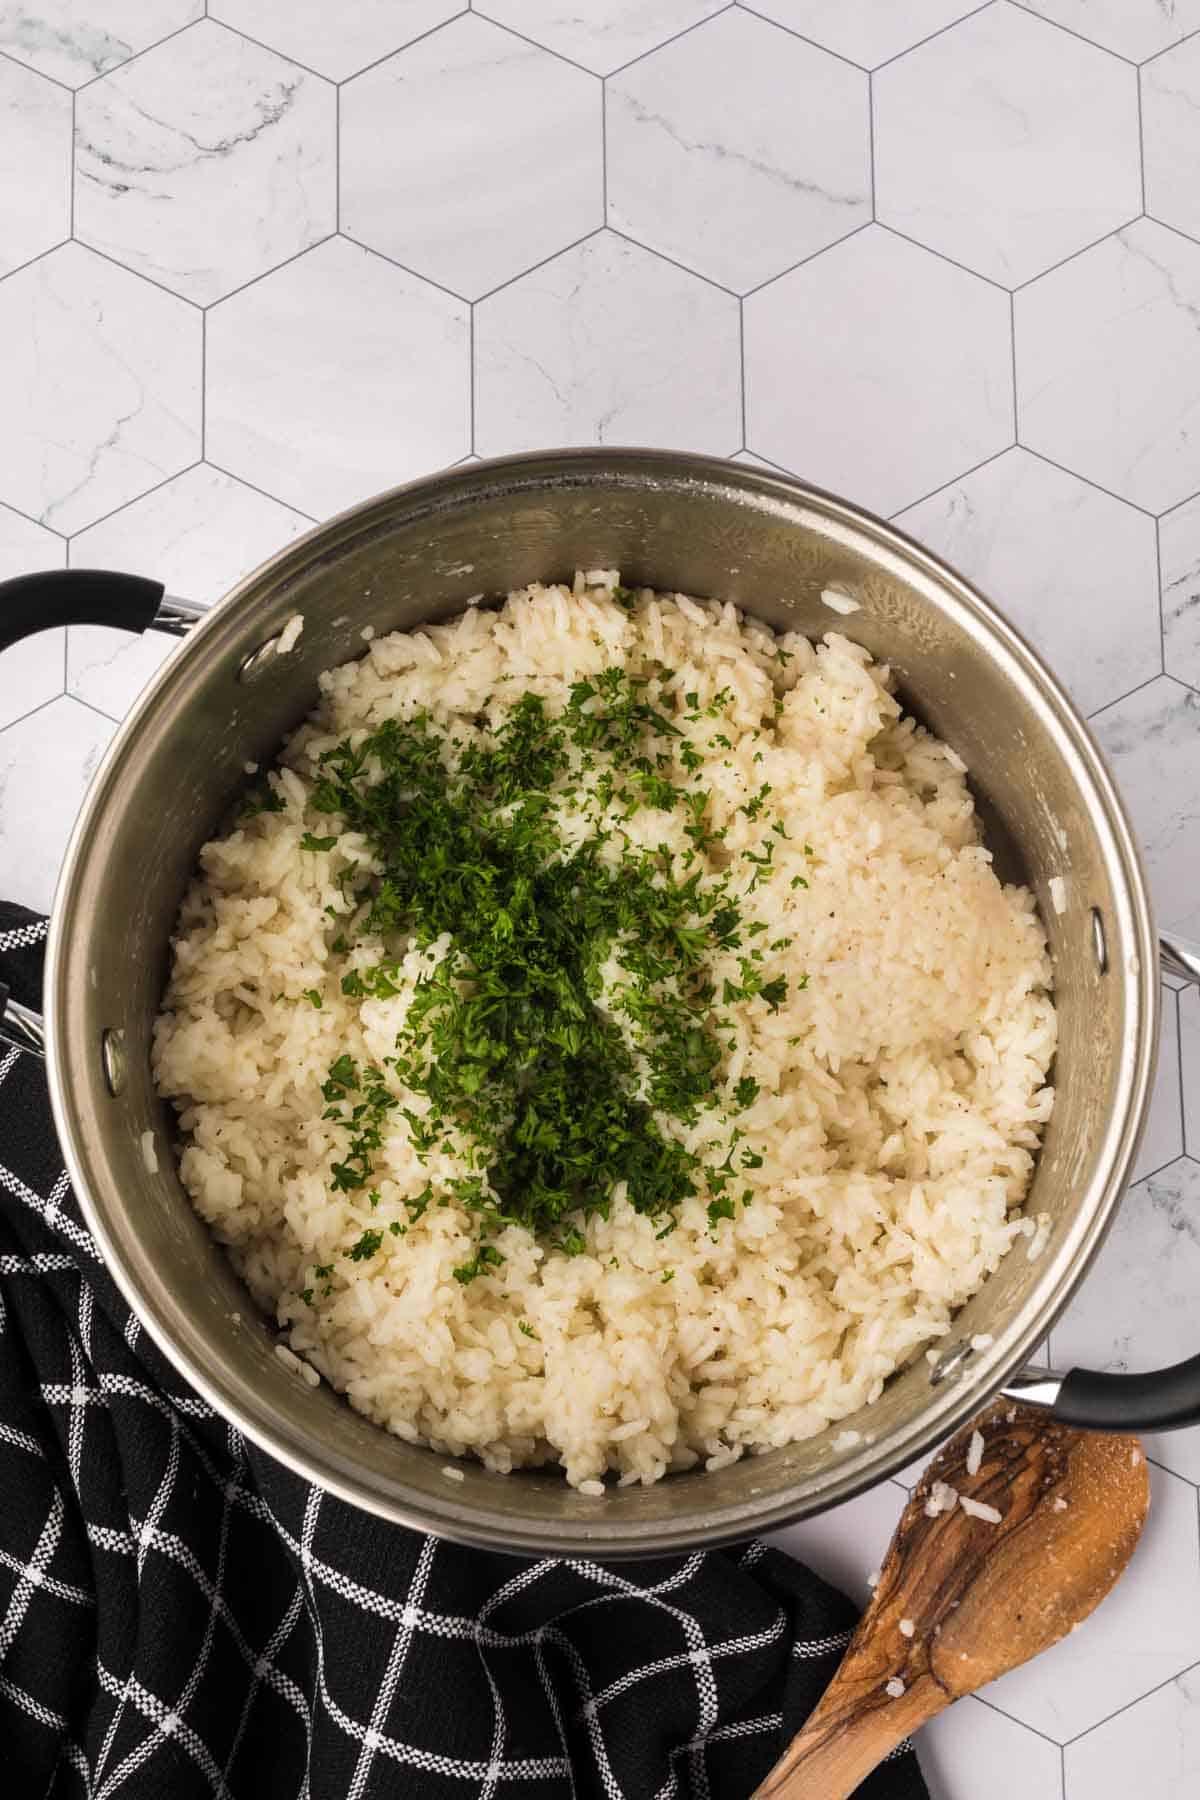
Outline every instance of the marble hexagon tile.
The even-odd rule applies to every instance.
[[[208,0],[207,13],[251,38],[280,51],[333,80],[339,82],[463,12],[465,0]]]
[[[1184,1120],[1184,1141],[1187,1154],[1200,1163],[1200,987],[1190,985],[1179,994],[1181,1078]]]
[[[1017,4],[1135,62],[1141,62],[1200,28],[1200,0],[1016,0]]]
[[[4,847],[4,898],[44,911],[49,908],[67,838],[79,810],[81,799],[116,728],[115,723],[73,698],[60,695],[0,733],[0,840]]]
[[[1161,671],[1161,655],[1157,556],[1154,519],[1022,449],[1013,448],[899,515],[895,522],[971,579],[1041,651],[1086,713],[1104,706]]]
[[[200,464],[74,537],[70,546],[72,567],[120,570],[161,580],[168,593],[202,603],[215,603],[236,582],[283,545],[310,529],[313,521],[226,474]],[[102,628],[72,626],[67,633],[66,691],[118,721],[151,675],[176,646],[178,641],[149,631],[140,637]]]
[[[1165,511],[1200,490],[1200,339],[1195,326],[1200,307],[1200,245],[1143,218],[1024,287],[1014,297],[1018,429],[1021,443],[1153,512]]]
[[[65,679],[65,630],[55,629],[22,640],[6,649],[0,659],[0,730],[62,693]],[[64,566],[67,544],[62,537],[0,504],[0,581]]]
[[[0,51],[71,87],[79,87],[203,16],[206,0],[27,0],[5,0],[0,6]]]
[[[211,462],[261,487],[284,503],[319,519],[406,479],[454,461],[470,449],[470,392],[467,308],[462,302],[339,236],[214,306],[207,315],[206,453]]]
[[[736,291],[746,291],[847,234],[872,217],[867,81],[858,69],[749,14],[733,9],[633,64],[608,82],[606,94],[608,220],[613,227]]]
[[[873,81],[877,218],[1005,286],[1023,282],[1133,218],[1142,210],[1137,73],[1120,59],[1007,4],[982,9],[879,71]]]
[[[749,296],[745,302],[746,445],[803,477],[885,514],[906,507],[1014,441],[1009,298],[996,287],[878,226],[870,226]]]
[[[556,445],[604,443],[675,447],[728,455],[738,447],[742,431],[738,349],[738,302],[733,296],[608,231],[602,231],[486,298],[475,307],[475,448],[484,455]]]
[[[1200,37],[1168,50],[1145,65],[1140,74],[1145,167],[1146,211],[1154,218],[1192,236],[1200,236],[1200,182],[1196,181],[1200,149]]]
[[[1150,1795],[1146,1785],[1148,1766],[1153,1767],[1153,1800],[1193,1800],[1200,1788],[1200,1668],[1192,1667],[1066,1747],[1064,1754],[1064,1774],[1070,1798],[1105,1795]]]
[[[1196,846],[1200,830],[1200,693],[1162,675],[1093,717],[1092,727],[1124,793],[1139,833],[1160,924],[1200,938],[1200,886],[1196,878]]]
[[[201,433],[201,315],[197,309],[71,242],[0,282],[0,342],[5,346],[0,387],[0,498],[61,531],[76,531],[198,459]]]
[[[724,9],[730,0],[474,0],[473,10],[491,18],[601,75],[611,72]]]
[[[976,10],[981,0],[748,0],[751,9],[838,53],[865,68],[873,69]]]
[[[210,21],[203,21],[86,88],[77,98],[75,235],[128,267],[199,303],[211,302],[332,233],[337,223],[335,89],[318,76]]]
[[[4,183],[0,191],[0,277],[69,237],[71,212],[72,108],[70,94],[30,70],[8,60],[0,60],[0,138],[9,167],[21,167],[21,180]]]
[[[1162,578],[1162,612],[1166,671],[1200,690],[1200,495],[1160,517],[1159,531]]]
[[[1196,1353],[1196,1295],[1200,1288],[1200,1163],[1179,1156],[1129,1190],[1091,1273],[1054,1329],[1055,1350],[1063,1366],[1094,1367],[1123,1373],[1168,1366]],[[1200,1482],[1200,1427],[1148,1436],[1148,1454],[1158,1463],[1193,1482]],[[1175,1108],[1178,1120],[1179,1091],[1176,1085]]]
[[[341,93],[341,222],[346,234],[468,298],[477,298],[603,224],[601,84],[595,77],[481,18],[465,15],[347,83]]]

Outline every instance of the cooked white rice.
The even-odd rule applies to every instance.
[[[471,608],[450,624],[374,639],[362,657],[321,677],[321,702],[268,777],[285,810],[260,813],[206,846],[181,914],[153,1058],[157,1083],[179,1108],[184,1186],[291,1349],[383,1427],[445,1455],[474,1454],[494,1470],[558,1460],[583,1492],[608,1471],[634,1482],[809,1436],[877,1399],[888,1376],[942,1333],[1013,1243],[1051,1093],[1045,1082],[1056,1039],[1045,938],[1028,891],[1000,885],[983,846],[961,762],[899,711],[886,670],[843,636],[779,638],[729,605],[642,593],[631,612],[610,597],[616,574],[597,571],[567,587],[529,587],[496,611]],[[621,1199],[584,1222],[585,1253],[569,1257],[510,1225],[495,1240],[505,1260],[465,1286],[452,1273],[473,1252],[477,1223],[456,1205],[433,1207],[367,1262],[348,1261],[346,1249],[427,1183],[463,1172],[449,1155],[419,1163],[399,1113],[390,1116],[374,1179],[381,1200],[330,1190],[329,1169],[345,1134],[322,1116],[321,1082],[340,1053],[375,1062],[390,1052],[416,982],[438,951],[404,957],[395,997],[355,1000],[342,996],[330,947],[350,910],[335,877],[350,855],[373,867],[363,838],[345,833],[329,855],[301,853],[300,835],[328,830],[328,818],[307,808],[318,755],[346,736],[424,711],[469,743],[527,690],[559,709],[569,684],[618,663],[651,674],[654,658],[674,671],[660,697],[732,690],[722,727],[730,748],[693,733],[712,816],[731,854],[758,845],[764,828],[738,811],[766,782],[789,835],[742,912],[792,941],[762,966],[796,978],[777,1013],[752,1000],[730,1008],[737,1032],[722,1079],[753,1075],[761,1091],[740,1123],[765,1159],[745,1176],[755,1198],[711,1234],[703,1194],[684,1202],[671,1237]],[[686,849],[679,814],[642,811],[627,824],[634,841]],[[659,1120],[661,1130],[697,1148],[708,1128]],[[379,962],[384,945],[358,939],[351,965]],[[313,1265],[333,1271],[314,1290]]]

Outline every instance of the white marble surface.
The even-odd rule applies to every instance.
[[[1160,914],[1200,933],[1200,0],[474,0],[0,0],[0,527],[0,578],[59,565],[135,568],[208,600],[313,522],[383,486],[469,455],[596,440],[682,446],[783,466],[890,514],[977,580],[1057,666],[1111,758],[1140,830]],[[1183,1800],[1200,1792],[1200,1431],[1153,1439],[1155,1503],[1144,1544],[1115,1596],[1071,1641],[937,1721],[918,1746],[935,1800]],[[1195,1351],[1200,1283],[1200,992],[1166,984],[1159,1074],[1134,1186],[1096,1268],[1051,1337],[1056,1359],[1137,1368]],[[168,648],[93,629],[48,633],[0,659],[0,888],[45,906],[78,797],[122,714]],[[898,1481],[782,1536],[788,1546],[861,1596],[905,1496]]]

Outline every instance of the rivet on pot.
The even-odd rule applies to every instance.
[[[1098,908],[1092,907],[1091,912],[1093,950],[1098,971],[1102,974],[1108,973],[1108,956],[1106,934],[1103,918]]]
[[[243,682],[253,681],[263,673],[268,665],[276,656],[280,636],[276,635],[266,640],[244,658],[239,667],[238,678]]]
[[[101,1035],[101,1060],[106,1084],[111,1095],[118,1098],[124,1088],[126,1076],[126,1060],[124,1046],[124,1031],[118,1028],[105,1028]]]
[[[972,1343],[968,1340],[961,1341],[942,1356],[930,1369],[929,1382],[931,1386],[936,1386],[961,1373],[964,1366],[974,1353]]]

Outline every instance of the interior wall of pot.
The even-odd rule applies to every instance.
[[[461,1486],[442,1477],[443,1460],[369,1426],[327,1390],[309,1391],[272,1355],[273,1337],[185,1200],[167,1148],[173,1121],[151,1088],[148,1053],[174,918],[197,853],[246,783],[245,762],[264,762],[315,701],[318,671],[363,652],[362,628],[380,633],[451,615],[476,594],[492,598],[532,580],[569,579],[575,567],[618,566],[625,581],[732,599],[777,628],[842,631],[894,666],[904,700],[963,756],[1005,874],[1032,882],[1056,960],[1061,1035],[1057,1099],[1029,1208],[1052,1216],[1050,1243],[1037,1263],[1019,1245],[960,1318],[957,1335],[992,1334],[997,1347],[961,1379],[964,1393],[987,1383],[989,1368],[1030,1324],[1034,1290],[1067,1255],[1122,1116],[1131,1052],[1139,1030],[1122,964],[1132,943],[1126,893],[1111,881],[1102,843],[1053,718],[1028,704],[1002,660],[989,659],[936,572],[911,567],[890,538],[881,539],[747,470],[688,480],[633,457],[622,469],[455,471],[444,483],[386,499],[287,552],[180,653],[125,735],[96,792],[61,917],[56,1036],[72,1138],[102,1227],[152,1317],[251,1419],[281,1427],[294,1443],[320,1442],[330,1474],[366,1478],[382,1505],[415,1494],[452,1529],[481,1504],[511,1521],[513,1546],[549,1519],[587,1527],[596,1510],[552,1473],[505,1480],[471,1465]],[[903,1456],[937,1398],[922,1357],[850,1424],[874,1440],[846,1458],[832,1455],[831,1434],[700,1477],[688,1476],[610,1496],[604,1507],[652,1533],[691,1508],[747,1519],[799,1483],[816,1506],[851,1462],[857,1486]],[[293,652],[272,658],[252,683],[238,676],[244,657],[298,611],[305,627]],[[120,1095],[107,1092],[99,1054],[103,1030],[122,1032],[127,1077]],[[1102,973],[1093,947],[1093,907],[1108,930],[1109,970]],[[831,585],[858,602],[858,611],[839,617],[820,598]],[[160,1171],[149,1173],[139,1143],[144,1130],[156,1132]],[[1064,878],[1068,904],[1060,914],[1049,900],[1051,876]]]

